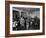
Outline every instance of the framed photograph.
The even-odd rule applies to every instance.
[[[5,6],[5,36],[8,37],[15,37],[22,36],[26,36],[39,35],[44,35],[45,33],[45,28],[44,30],[45,26],[45,14],[44,9],[45,11],[44,4],[45,3],[40,3],[30,2],[26,2],[12,1],[6,1]]]

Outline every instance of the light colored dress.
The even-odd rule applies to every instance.
[[[22,16],[20,19],[20,23],[23,27],[24,25],[25,21]]]

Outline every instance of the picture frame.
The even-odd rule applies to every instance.
[[[45,34],[45,6],[44,3],[36,3],[36,2],[5,1],[5,37],[18,37],[18,36],[34,36],[34,35],[44,35]],[[38,30],[34,28],[34,29],[33,28],[30,30],[30,29],[24,29],[23,31],[21,27],[21,30],[20,29],[19,30],[18,29],[16,30],[17,27],[16,28],[12,28],[12,23],[14,23],[14,16],[16,15],[15,13],[16,13],[16,12],[14,13],[14,10],[17,10],[18,9],[19,11],[22,11],[21,13],[24,11],[25,12],[26,11],[26,13],[29,12],[30,9],[30,12],[32,11],[32,13],[29,14],[32,14],[31,17],[34,17],[36,15],[37,16],[38,15],[39,18],[40,18],[40,24],[39,24],[40,25]],[[36,14],[37,12],[36,11],[38,11],[40,13]],[[33,13],[33,11],[35,12]],[[24,15],[24,13],[22,15]],[[17,11],[17,12],[19,12]],[[13,14],[13,16],[12,15]],[[33,16],[33,15],[35,15]],[[27,28],[29,28],[27,27]],[[41,29],[39,30],[39,29]],[[40,31],[40,30],[42,30]],[[15,15],[14,15],[15,14]],[[13,18],[13,19],[12,18]],[[17,19],[17,18],[16,18]],[[24,21],[24,20],[23,20]],[[12,22],[13,21],[13,22]],[[27,23],[28,24],[28,23]],[[27,26],[27,25],[26,25]],[[15,30],[14,30],[15,29]],[[25,30],[25,31],[24,31]]]

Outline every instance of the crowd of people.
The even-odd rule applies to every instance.
[[[25,18],[21,16],[20,18],[19,18],[15,21],[12,23],[16,26],[12,28],[14,28],[14,30],[26,30],[35,29],[39,29],[40,27],[39,28],[40,24],[40,21],[38,17],[37,19],[37,16],[33,18],[27,17],[29,18]]]
[[[22,13],[21,16],[17,15],[16,14],[16,19],[17,20],[13,21],[13,26],[14,24],[13,30],[35,30],[40,29],[40,19],[36,16],[33,17],[35,18],[29,17],[31,16],[24,17]]]

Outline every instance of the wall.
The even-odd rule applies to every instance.
[[[5,36],[5,10],[4,9],[5,9],[5,0],[0,0],[0,38],[5,38],[4,36]],[[40,36],[24,36],[24,37],[16,37],[16,38],[46,38],[46,35],[40,35]],[[43,2],[46,3],[46,2],[45,2],[46,0],[18,0],[18,1],[28,1],[31,2],[32,1],[32,2]],[[45,34],[46,34],[46,28],[45,28]],[[46,13],[45,13],[45,17],[46,17]],[[13,38],[12,36],[11,38]],[[46,6],[46,4],[45,5]],[[14,1],[15,1],[15,0]],[[17,1],[17,0],[16,0]],[[46,8],[45,8],[46,9]],[[45,11],[46,12],[46,11]],[[45,18],[46,19],[46,18]],[[46,21],[46,20],[45,21]],[[46,24],[45,24],[46,25]],[[45,27],[46,27],[46,26]],[[10,37],[9,38],[10,38]],[[15,37],[14,38],[15,38]]]

